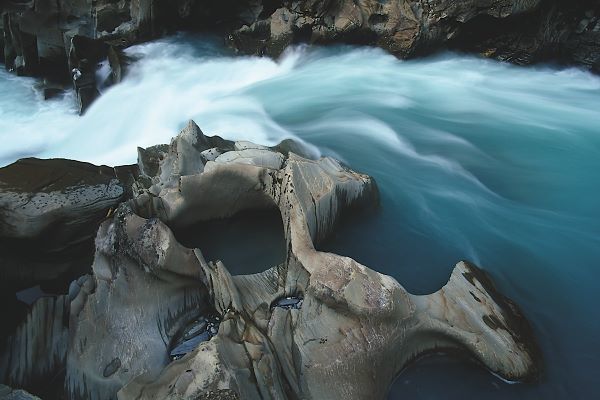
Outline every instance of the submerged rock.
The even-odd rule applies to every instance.
[[[65,386],[67,399],[107,399],[290,398],[365,399],[384,398],[395,377],[410,362],[425,352],[453,349],[471,355],[493,372],[509,380],[529,380],[537,375],[541,362],[534,339],[518,308],[498,293],[482,271],[465,261],[457,264],[447,284],[434,294],[418,296],[409,293],[392,278],[378,273],[348,257],[316,251],[315,245],[333,232],[339,219],[354,207],[372,204],[379,198],[373,178],[348,169],[332,158],[307,159],[290,150],[302,145],[269,147],[205,136],[192,121],[169,145],[139,150],[139,167],[143,174],[133,184],[133,199],[124,202],[103,222],[97,234],[92,276],[72,284],[69,295],[59,298],[68,303],[68,328],[38,331],[36,323],[29,319],[11,339],[15,344],[27,334],[36,344],[38,334],[61,338],[68,334],[68,346],[57,346],[51,361],[66,368]],[[222,261],[205,259],[201,247],[192,250],[179,244],[174,233],[204,221],[267,208],[280,210],[286,245],[286,258],[280,265],[265,265],[260,273],[232,276]],[[11,375],[7,380],[26,388],[40,369],[24,362],[17,379]],[[17,363],[29,353],[12,348],[11,363]],[[40,355],[39,365],[49,365],[48,356]],[[50,309],[47,318],[58,318]]]

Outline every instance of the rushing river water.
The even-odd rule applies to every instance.
[[[376,177],[382,194],[381,209],[346,221],[337,236],[324,245],[325,249],[348,255],[378,271],[392,275],[411,292],[422,293],[434,291],[445,283],[455,262],[469,258],[490,272],[502,291],[521,305],[541,343],[545,359],[545,374],[541,382],[529,385],[505,383],[476,365],[439,356],[422,360],[402,373],[391,390],[390,399],[540,398],[600,398],[598,383],[600,375],[600,256],[600,78],[575,69],[521,68],[476,58],[449,54],[422,60],[401,62],[379,50],[367,48],[292,49],[278,61],[252,57],[233,57],[207,39],[179,37],[133,47],[127,52],[138,57],[124,83],[107,90],[82,118],[75,115],[72,96],[45,102],[32,90],[33,80],[0,73],[0,166],[25,156],[64,157],[110,165],[135,162],[137,147],[167,142],[192,117],[206,133],[272,145],[286,137],[300,138],[319,152],[340,158],[353,168]]]

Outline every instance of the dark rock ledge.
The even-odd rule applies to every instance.
[[[445,287],[430,295],[411,295],[396,281],[344,256],[316,251],[315,245],[335,229],[337,220],[353,207],[367,206],[377,200],[377,187],[371,177],[350,170],[331,158],[311,159],[300,155],[302,146],[289,140],[273,148],[205,136],[192,121],[170,144],[139,150],[139,166],[113,169],[60,160],[24,160],[0,171],[2,240],[26,241],[14,255],[14,262],[0,265],[13,291],[58,276],[71,279],[60,263],[49,258],[42,266],[20,272],[29,256],[66,251],[96,232],[94,261],[80,264],[82,275],[65,290],[39,298],[4,341],[0,361],[0,380],[12,387],[27,390],[46,399],[338,399],[383,399],[399,371],[423,353],[444,350],[468,354],[499,376],[512,381],[532,380],[540,373],[541,361],[533,335],[517,306],[496,291],[487,275],[467,262],[457,263]],[[278,265],[265,265],[261,273],[233,276],[223,262],[206,258],[201,247],[184,248],[176,237],[191,226],[202,230],[202,222],[264,209],[276,210],[281,217],[286,247],[286,258]]]
[[[219,34],[233,47],[243,53],[277,56],[290,44],[301,42],[325,44],[330,43],[349,43],[377,45],[402,58],[414,57],[442,48],[454,48],[520,64],[550,61],[579,65],[600,72],[600,3],[595,0],[389,0],[323,0],[99,0],[4,0],[0,5],[0,53],[7,68],[19,74],[47,77],[47,95],[52,96],[60,85],[55,82],[72,82],[75,88],[81,112],[98,96],[94,71],[101,60],[107,59],[111,67],[110,82],[118,82],[124,73],[127,62],[120,50],[124,47],[178,30],[207,31]]]

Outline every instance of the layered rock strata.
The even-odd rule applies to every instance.
[[[535,378],[542,364],[532,334],[518,307],[498,293],[482,271],[467,262],[457,263],[447,284],[434,294],[418,296],[408,293],[395,279],[378,273],[348,257],[317,251],[315,246],[335,229],[337,221],[349,210],[377,202],[377,187],[371,177],[353,171],[331,158],[308,159],[295,153],[302,146],[288,142],[272,148],[246,142],[232,142],[204,135],[192,121],[169,145],[139,150],[139,176],[132,185],[132,199],[122,203],[100,226],[95,240],[96,248],[91,275],[73,283],[67,296],[38,300],[30,316],[11,337],[0,364],[0,377],[10,385],[32,389],[50,365],[54,371],[64,367],[63,381],[46,380],[70,399],[235,399],[294,398],[363,399],[384,398],[395,377],[412,360],[429,351],[454,350],[467,354],[504,379],[519,381]],[[206,259],[200,248],[184,248],[177,239],[178,232],[203,221],[230,217],[237,213],[268,208],[279,210],[283,224],[287,255],[280,265],[265,265],[262,273],[232,276],[222,261]],[[26,362],[42,342],[48,353],[39,355],[37,366]],[[51,322],[40,325],[40,312]]]

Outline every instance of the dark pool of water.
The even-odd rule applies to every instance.
[[[186,247],[199,248],[207,261],[222,261],[232,275],[259,273],[285,262],[286,247],[282,220],[278,209],[273,208],[264,210],[250,210],[239,213],[230,218],[206,221],[180,231],[175,232],[178,241]]]

